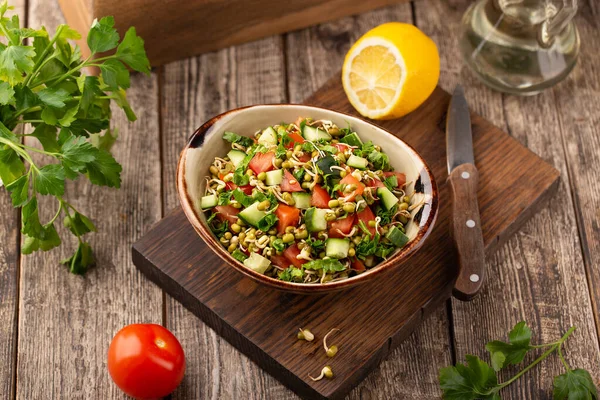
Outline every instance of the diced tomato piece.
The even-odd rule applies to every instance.
[[[374,227],[370,227],[368,223],[369,221],[373,221],[375,220],[375,216],[371,210],[367,205],[366,208],[361,211],[357,213],[357,216],[359,221],[363,221],[365,225],[374,237],[376,231]]]
[[[375,187],[373,188],[385,187],[385,186],[382,181],[381,181],[378,179],[371,178],[365,181],[368,187]]]
[[[275,153],[273,152],[262,153],[258,152],[253,157],[249,164],[249,168],[253,170],[255,174],[259,174],[261,172],[268,172],[274,168],[273,161],[275,157]]]
[[[313,189],[311,197],[311,205],[318,208],[329,208],[328,204],[331,198],[326,190],[320,186],[321,185],[316,184]]]
[[[294,132],[292,133],[287,133],[288,137],[292,140],[286,146],[288,149],[292,148],[297,144],[302,144],[306,141],[305,140],[300,134]]]
[[[404,173],[396,172],[384,172],[383,174],[387,179],[387,177],[395,175],[397,179],[398,183],[398,187],[399,187],[403,186],[406,182],[406,176]]]
[[[352,229],[355,223],[355,215],[351,214],[345,218],[337,220],[332,222],[329,231],[329,237],[334,238],[344,238],[342,234],[348,234]]]
[[[275,212],[278,219],[277,229],[279,233],[285,233],[285,229],[289,226],[295,226],[298,224],[300,217],[300,209],[280,203]]]
[[[366,270],[366,268],[364,264],[360,259],[356,258],[353,258],[351,262],[351,269],[352,269],[359,272]]]
[[[229,221],[230,224],[236,223],[237,219],[237,215],[239,214],[240,210],[230,205],[226,205],[222,206],[216,206],[215,209],[217,213],[216,217],[222,221]]]
[[[299,268],[304,264],[308,261],[307,260],[301,259],[297,259],[296,256],[301,252],[299,248],[298,248],[296,244],[293,244],[293,245],[287,248],[283,253],[283,254],[288,261],[296,267]]]
[[[290,262],[285,256],[281,255],[274,254],[269,257],[270,261],[275,265],[281,268],[285,269],[289,267],[291,263]]]
[[[227,191],[228,190],[235,190],[233,189],[237,188],[237,184],[236,186],[233,182],[230,181],[225,183]]]
[[[248,185],[239,186],[238,188],[247,195],[252,195],[253,188],[252,186],[248,184]]]
[[[298,160],[300,160],[302,162],[308,162],[311,158],[311,154],[307,153],[304,153],[300,156],[298,156]]]
[[[337,143],[333,145],[338,149],[338,152],[343,152],[347,150],[350,146],[344,143]]]
[[[340,184],[350,185],[352,184],[356,185],[356,189],[346,197],[346,201],[353,201],[356,195],[361,195],[364,191],[365,185],[353,176],[351,174],[347,174],[340,182]],[[341,190],[337,192],[342,196],[345,196]]]
[[[280,186],[282,192],[299,192],[303,191],[303,190],[300,184],[297,180],[288,170],[284,170],[284,175],[283,180]]]

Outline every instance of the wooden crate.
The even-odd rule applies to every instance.
[[[135,26],[138,34],[145,40],[147,52],[152,65],[157,66],[176,60],[219,49],[225,47],[293,30],[363,12],[390,4],[408,0],[282,0],[58,0],[68,24],[81,33],[85,37],[92,21],[108,15],[114,16],[117,28],[122,36],[129,26]],[[79,44],[84,56],[90,55],[85,40],[81,40]]]

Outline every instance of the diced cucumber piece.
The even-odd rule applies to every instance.
[[[385,187],[381,187],[377,189],[377,194],[380,199],[381,199],[382,203],[382,204],[386,210],[390,210],[399,200],[390,190]]]
[[[353,155],[351,155],[348,159],[346,164],[352,167],[360,169],[364,169],[367,167],[368,161],[366,158],[360,157]]]
[[[238,150],[230,150],[227,155],[237,169],[238,166],[243,160],[246,156],[246,153],[243,152]]]
[[[301,209],[306,209],[310,208],[311,204],[311,196],[309,193],[303,192],[294,192],[293,191],[292,196],[295,202],[295,207]]]
[[[283,177],[283,170],[279,169],[278,170],[274,170],[266,172],[266,176],[265,181],[266,185],[271,186],[278,185],[282,183]]]
[[[388,181],[392,187],[398,187],[398,180],[396,175],[392,175],[386,178],[385,177],[385,181]]]
[[[312,141],[316,141],[320,139],[330,140],[332,139],[331,135],[324,130],[319,128],[314,128],[307,125],[305,125],[302,132],[303,136],[306,140]]]
[[[277,134],[275,130],[271,127],[267,127],[269,128],[264,129],[258,140],[258,143],[261,144],[268,146],[277,144]]]
[[[395,226],[392,226],[388,232],[386,236],[386,238],[390,240],[394,245],[398,247],[402,247],[408,243],[409,239],[400,229]]]
[[[324,176],[331,175],[336,176],[336,177],[340,175],[340,169],[331,169],[332,166],[339,166],[338,162],[336,161],[334,157],[328,154],[328,155],[318,160],[316,164],[321,171],[323,171]]]
[[[265,217],[266,212],[258,210],[259,202],[255,202],[239,213],[238,217],[248,224],[254,227],[258,227],[258,224],[261,219]]]
[[[313,207],[307,209],[305,215],[305,219],[307,230],[310,232],[315,232],[322,231],[327,229],[327,222],[325,218],[327,211],[326,209],[321,209]]]
[[[267,270],[271,263],[270,260],[256,253],[251,252],[249,257],[243,261],[244,265],[249,268],[259,273],[263,274]]]
[[[214,207],[218,204],[218,199],[216,195],[210,195],[206,196],[202,196],[200,203],[202,209],[206,209]]]
[[[346,258],[348,256],[348,252],[350,247],[350,243],[348,239],[333,238],[329,238],[326,242],[326,256],[333,258],[338,259]]]
[[[360,147],[364,144],[363,143],[356,132],[351,132],[353,133],[348,134],[342,138],[340,140],[341,143],[345,143],[351,146],[355,146]]]
[[[238,249],[235,249],[232,254],[232,257],[237,260],[241,262],[244,262],[248,257],[248,256]]]

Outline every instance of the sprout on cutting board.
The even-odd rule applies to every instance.
[[[298,339],[303,340],[309,341],[309,342],[314,340],[314,335],[309,329],[305,329],[299,328],[299,332],[300,331],[297,335]]]
[[[310,378],[314,381],[318,381],[322,379],[324,377],[328,379],[332,379],[334,375],[333,376],[333,372],[330,366],[324,366],[322,370],[320,375],[316,378],[313,377],[309,375],[309,379]]]
[[[330,347],[328,347],[326,341],[328,336],[333,333],[340,330],[341,329],[335,328],[334,328],[328,332],[325,336],[323,340],[323,345],[325,350],[328,357],[333,357],[337,354],[338,348],[335,344]]]

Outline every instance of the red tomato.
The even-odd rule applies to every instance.
[[[239,186],[239,189],[245,193],[247,195],[252,195],[253,188],[252,186],[248,184],[249,185]]]
[[[279,233],[285,233],[285,229],[289,226],[295,226],[298,224],[300,217],[300,210],[294,207],[283,204],[280,203],[275,212],[278,219],[277,227]]]
[[[296,244],[293,244],[293,245],[287,248],[283,253],[283,254],[291,264],[292,264],[296,267],[300,268],[301,266],[307,262],[307,260],[301,259],[297,259],[296,256],[302,252],[298,248]]]
[[[345,185],[355,184],[357,188],[357,189],[352,192],[346,199],[346,201],[353,201],[356,195],[362,195],[363,191],[364,191],[365,185],[359,181],[355,177],[350,174],[347,174],[340,182],[340,184],[347,184]],[[344,196],[344,194],[341,190],[337,192],[341,195],[339,196]]]
[[[364,264],[360,259],[356,258],[354,258],[351,262],[351,269],[352,269],[359,272],[366,270],[366,268]]]
[[[284,175],[283,180],[280,186],[282,192],[299,192],[303,191],[303,190],[300,184],[297,180],[288,170],[284,170]]]
[[[355,221],[354,214],[353,214],[341,219],[332,222],[329,231],[329,237],[334,238],[344,238],[342,234],[348,234],[352,229],[354,225]]]
[[[406,176],[404,173],[396,172],[384,172],[383,174],[387,179],[387,177],[395,175],[397,179],[398,183],[398,187],[399,187],[403,186],[406,182]]]
[[[275,157],[275,153],[273,152],[262,153],[258,152],[253,157],[249,163],[249,168],[253,170],[257,175],[261,172],[268,172],[274,168],[273,161]]]
[[[311,205],[318,208],[329,208],[328,202],[332,199],[331,198],[326,190],[320,186],[321,185],[316,184],[313,189],[311,197]]]
[[[288,133],[288,136],[291,140],[286,147],[287,148],[289,149],[294,147],[297,144],[302,144],[306,141],[305,140],[300,134],[293,132],[295,133]]]
[[[374,236],[376,232],[374,227],[370,227],[368,223],[370,221],[375,220],[375,216],[371,210],[367,205],[366,208],[363,210],[357,213],[357,218],[358,216],[359,221],[363,221],[365,225],[370,232]]]
[[[239,214],[240,210],[230,205],[223,206],[216,206],[215,209],[217,213],[216,217],[222,221],[229,221],[230,224],[236,223],[237,219],[237,215]]]
[[[123,328],[114,336],[108,351],[108,370],[115,384],[128,395],[139,399],[160,398],[168,395],[179,385],[183,378],[185,370],[185,359],[183,350],[177,338],[164,327],[154,324],[132,324]]]
[[[288,268],[291,264],[288,259],[284,256],[275,254],[270,256],[270,259],[273,264],[279,267],[284,269]]]

